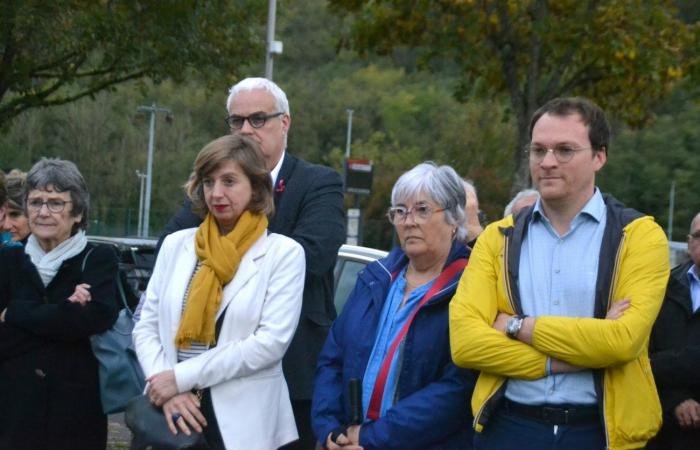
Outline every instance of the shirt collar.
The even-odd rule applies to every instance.
[[[281,167],[283,163],[286,151],[287,150],[284,150],[281,155],[280,159],[276,165],[270,173],[270,174],[272,181],[272,185],[275,186],[276,181],[277,183],[277,178],[281,169]]]
[[[584,206],[580,212],[573,219],[572,223],[576,222],[580,216],[585,214],[597,222],[600,223],[606,212],[606,207],[600,190],[596,187],[593,195]],[[539,198],[536,203],[533,209],[532,216],[533,221],[540,219],[547,220],[541,204],[541,198]]]
[[[698,267],[694,264],[692,264],[687,272],[688,279],[691,284],[694,280],[696,283],[700,283],[700,278],[698,274],[698,270],[695,268]]]

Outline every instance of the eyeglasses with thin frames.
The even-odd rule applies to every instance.
[[[67,203],[72,203],[71,201],[67,201],[60,199],[50,199],[46,201],[36,198],[38,199],[34,199],[28,200],[27,205],[28,209],[33,212],[39,212],[43,206],[46,205],[49,211],[55,213],[59,213],[63,211]]]
[[[542,162],[548,153],[552,152],[558,163],[567,163],[572,160],[576,153],[580,151],[593,149],[589,147],[578,148],[568,144],[558,144],[550,148],[541,145],[531,144],[525,148],[525,152],[529,155],[530,160],[538,163]]]
[[[226,118],[225,121],[231,130],[237,131],[243,128],[245,121],[247,120],[251,127],[257,129],[262,128],[266,124],[267,120],[283,115],[285,113],[283,112],[270,113],[272,114],[257,113],[247,116],[232,115]]]
[[[419,224],[423,224],[429,220],[433,213],[441,212],[446,210],[446,208],[433,208],[426,204],[417,204],[410,208],[403,206],[390,207],[387,213],[387,217],[392,224],[397,225],[405,221],[408,216],[412,214],[414,223]]]

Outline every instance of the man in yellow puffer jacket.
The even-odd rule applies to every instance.
[[[562,98],[550,101],[535,113],[530,125],[531,143],[527,149],[533,183],[542,198],[533,206],[489,226],[479,238],[450,307],[450,337],[453,360],[459,366],[481,371],[472,399],[476,449],[629,449],[642,447],[661,427],[660,406],[647,354],[649,335],[662,302],[669,271],[668,245],[663,232],[652,218],[628,208],[595,187],[595,175],[607,161],[610,127],[601,108],[586,99]]]

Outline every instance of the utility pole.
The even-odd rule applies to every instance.
[[[348,117],[347,129],[346,148],[346,155],[345,153],[346,160],[350,159],[351,144],[352,126],[352,120],[353,112],[355,112],[351,109],[347,109]]]
[[[273,55],[278,54],[282,54],[283,50],[283,42],[275,40],[276,9],[276,0],[269,0],[268,5],[268,16],[267,29],[265,71],[265,78],[266,78],[272,81],[273,77]]]
[[[137,111],[142,112],[150,113],[149,141],[148,148],[147,168],[146,173],[146,186],[144,204],[143,224],[142,225],[141,236],[146,238],[149,234],[149,224],[151,200],[152,178],[153,155],[154,151],[155,129],[155,118],[157,113],[171,114],[171,110],[166,108],[157,107],[154,102],[151,106],[138,106]]]

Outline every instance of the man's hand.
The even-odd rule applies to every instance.
[[[495,329],[505,334],[507,324],[510,318],[514,316],[507,313],[499,312],[492,326]]]
[[[175,376],[173,370],[167,370],[154,375],[146,379],[149,384],[146,394],[154,405],[161,406],[166,402],[178,394]]]
[[[675,416],[681,428],[700,428],[700,404],[696,401],[692,399],[687,399],[675,407]]]
[[[520,330],[516,336],[517,340],[532,346],[532,337],[536,320],[534,317],[524,317]],[[507,324],[510,318],[515,316],[503,312],[499,312],[492,326],[493,328],[498,330],[505,334]]]
[[[625,311],[630,307],[631,303],[629,299],[622,299],[614,302],[612,306],[608,311],[606,315],[605,319],[610,320],[616,320],[622,317]]]

